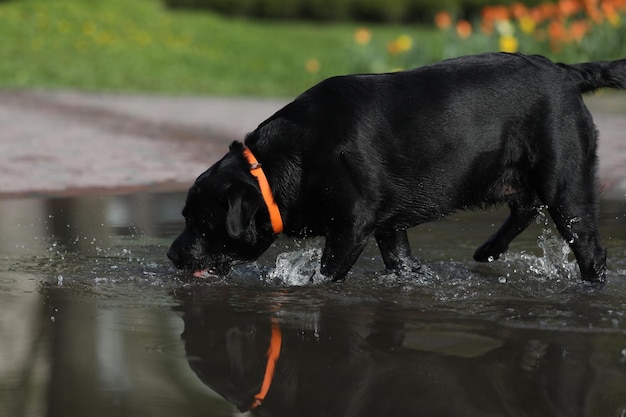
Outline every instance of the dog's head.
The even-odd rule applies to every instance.
[[[185,228],[172,244],[167,254],[176,267],[194,272],[205,271],[214,274],[225,275],[232,265],[239,261],[251,261],[257,259],[271,244],[275,237],[257,180],[250,172],[250,165],[242,155],[243,144],[234,142],[228,154],[198,177],[188,193],[185,206],[182,213],[185,219]]]

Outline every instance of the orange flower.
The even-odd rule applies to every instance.
[[[562,16],[567,17],[571,16],[575,14],[581,10],[581,4],[576,0],[558,0],[558,9]]]
[[[562,22],[557,20],[553,20],[548,26],[548,35],[550,42],[550,46],[553,52],[560,52],[562,45],[567,42],[568,38],[568,34],[566,29]]]
[[[535,7],[531,9],[529,14],[534,23],[537,24],[541,22],[544,18],[539,7]]]
[[[587,14],[595,23],[600,24],[603,22],[604,18],[602,13],[598,7],[598,0],[584,0],[585,10]]]
[[[580,43],[589,29],[589,25],[587,21],[583,20],[577,20],[572,23],[569,29],[570,36],[573,41]]]
[[[459,20],[457,23],[456,27],[456,31],[459,37],[463,39],[465,39],[472,35],[472,27],[470,22],[466,20]]]
[[[566,30],[564,26],[561,22],[555,20],[550,23],[548,27],[548,33],[551,40],[555,42],[561,42],[566,40]]]
[[[434,19],[436,25],[439,29],[444,30],[449,29],[452,24],[452,19],[451,14],[445,11],[441,11],[436,14]]]
[[[615,5],[606,1],[601,4],[601,8],[605,16],[609,22],[613,27],[618,27],[621,21],[618,13],[616,10]]]
[[[558,10],[556,5],[551,3],[544,3],[534,7],[531,11],[531,16],[535,22],[535,23],[539,23],[546,20],[550,19],[556,16]]]
[[[360,45],[364,45],[368,44],[371,40],[372,36],[371,31],[366,28],[359,28],[355,31],[354,36],[355,42]]]
[[[483,19],[488,20],[494,21],[501,20],[505,20],[509,19],[509,9],[505,6],[488,6],[483,8],[481,13]]]
[[[511,5],[510,8],[511,15],[516,19],[518,20],[529,14],[528,9],[525,4],[517,2]]]

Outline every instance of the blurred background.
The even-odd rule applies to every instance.
[[[544,55],[563,62],[616,59],[626,56],[626,32],[624,28],[626,0],[530,0],[523,2],[504,0],[249,0],[0,0],[0,87],[57,89],[66,88],[97,91],[153,92],[172,94],[195,94],[293,96],[321,79],[335,74],[390,71],[417,66],[459,55],[496,50]]]

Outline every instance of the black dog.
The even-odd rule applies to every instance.
[[[605,87],[626,89],[626,60],[569,65],[555,64],[543,57],[517,54],[493,53],[458,58],[407,71],[373,75],[352,75],[329,78],[308,90],[264,122],[246,137],[245,145],[235,141],[227,154],[198,178],[189,191],[183,214],[187,225],[167,253],[178,268],[226,273],[232,262],[254,260],[268,248],[280,231],[292,236],[326,236],[326,242],[321,261],[321,273],[335,281],[342,280],[357,259],[369,238],[375,236],[387,269],[399,269],[411,261],[406,229],[459,210],[507,202],[512,212],[501,228],[476,251],[474,258],[485,263],[496,259],[507,249],[509,243],[533,221],[542,205],[546,207],[563,238],[571,245],[585,281],[605,281],[606,251],[600,242],[596,224],[597,210],[596,157],[597,131],[580,94]]]

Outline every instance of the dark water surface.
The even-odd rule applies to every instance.
[[[477,264],[470,259],[474,250],[497,228],[507,214],[503,211],[464,213],[413,229],[410,235],[415,255],[424,261],[423,273],[385,274],[377,249],[371,245],[343,284],[312,284],[307,281],[317,266],[322,242],[280,240],[259,262],[235,268],[228,278],[193,279],[173,269],[163,254],[182,226],[179,214],[184,198],[183,194],[138,194],[74,199],[26,199],[0,200],[0,416],[236,416],[249,410],[265,379],[270,389],[253,414],[271,416],[626,416],[626,205],[622,202],[602,201],[602,234],[609,251],[608,284],[600,289],[583,286],[570,253],[546,219],[541,219],[514,242],[505,259],[489,264]],[[279,347],[273,378],[267,376],[269,346]]]

